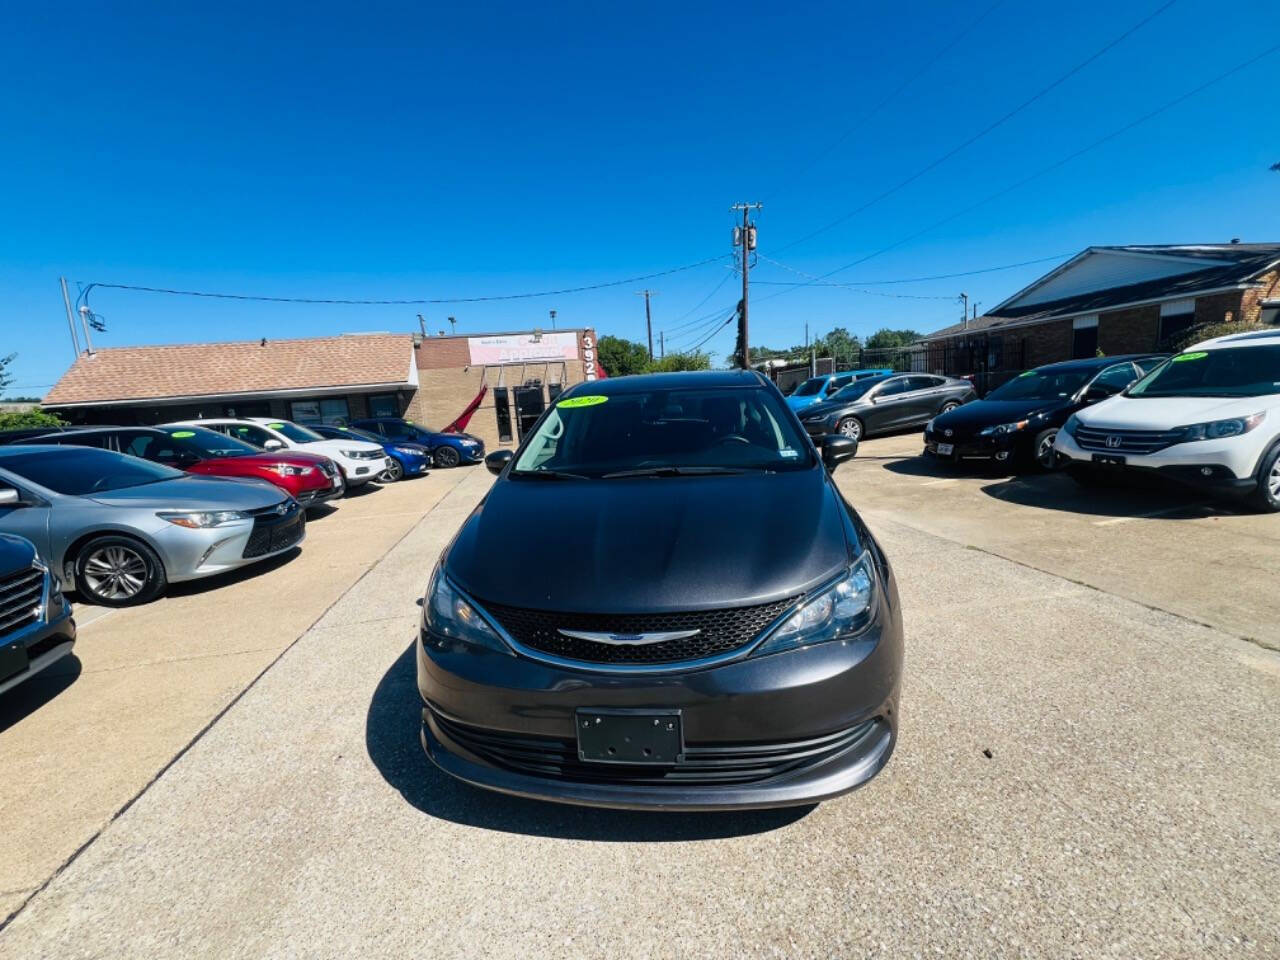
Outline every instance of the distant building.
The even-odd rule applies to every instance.
[[[429,337],[406,334],[356,334],[316,338],[105,348],[80,356],[44,399],[44,407],[75,423],[147,424],[202,417],[267,416],[307,423],[338,423],[370,416],[402,416],[438,429],[455,420],[485,387],[485,396],[467,428],[493,446],[514,444],[562,389],[597,375],[594,332],[586,329]]]
[[[936,331],[925,337],[923,368],[950,374],[981,374],[1028,368],[1052,362],[1096,355],[1154,351],[1193,327],[1229,321],[1280,323],[1280,243],[1258,244],[1233,243],[1159,246],[1101,246],[1088,248],[999,304],[986,315]]]

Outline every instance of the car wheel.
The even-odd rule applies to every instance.
[[[857,441],[861,440],[863,433],[863,426],[860,420],[855,417],[845,417],[840,420],[837,425],[837,432],[841,435]]]
[[[957,408],[962,404],[956,401],[949,401],[943,404],[939,412],[939,415],[946,414]]]
[[[397,460],[392,459],[391,465],[382,473],[377,478],[380,483],[393,483],[398,481],[403,478],[404,472],[403,467]]]
[[[443,446],[436,449],[433,454],[433,462],[436,467],[445,469],[455,467],[460,463],[460,456],[457,450],[448,446]]]
[[[76,590],[86,601],[109,607],[121,607],[149,602],[159,596],[168,583],[160,557],[146,544],[128,537],[118,536],[104,536],[93,539],[81,549],[74,564]]]
[[[1057,455],[1054,449],[1054,442],[1058,432],[1058,428],[1049,428],[1039,432],[1034,439],[1032,446],[1033,457],[1036,465],[1043,470],[1050,471],[1055,469],[1057,465]]]
[[[1276,445],[1264,458],[1258,472],[1258,486],[1251,498],[1252,505],[1258,510],[1266,512],[1280,512],[1280,445]]]

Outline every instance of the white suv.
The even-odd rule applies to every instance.
[[[363,485],[389,469],[392,462],[380,445],[356,439],[332,440],[291,421],[268,418],[212,418],[187,421],[172,425],[207,427],[267,450],[275,450],[287,448],[325,455],[336,462],[349,489]]]
[[[1054,447],[1073,477],[1088,484],[1111,469],[1153,470],[1171,478],[1207,489],[1246,497],[1257,509],[1280,512],[1280,333],[1279,329],[1231,335],[1200,343],[1166,361],[1118,395],[1075,413],[1058,433]]]

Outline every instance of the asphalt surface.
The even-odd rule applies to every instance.
[[[814,808],[732,815],[671,815],[582,810],[494,796],[452,782],[433,771],[419,749],[411,647],[420,590],[435,557],[487,486],[486,474],[472,471],[327,610],[202,736],[23,907],[0,934],[0,957],[690,956],[1259,957],[1280,955],[1280,716],[1280,657],[1232,626],[1211,626],[1155,607],[1160,590],[1124,579],[1122,596],[1053,570],[1058,554],[1047,548],[1034,565],[994,550],[1033,550],[1010,532],[1050,508],[1016,503],[1003,515],[978,478],[940,484],[971,489],[972,537],[936,515],[892,466],[909,447],[903,437],[865,443],[862,457],[838,475],[888,550],[900,581],[909,639],[901,741],[886,771],[859,792]],[[1149,519],[1094,529],[1123,557],[1147,550]],[[1239,550],[1280,537],[1276,519],[1253,517],[1241,525]],[[1195,583],[1236,580],[1232,570],[1205,562]],[[1181,550],[1183,526],[1169,523],[1161,548]]]

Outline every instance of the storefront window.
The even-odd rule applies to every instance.
[[[298,423],[321,423],[332,424],[345,423],[349,418],[349,410],[346,398],[328,398],[319,400],[292,401],[290,419]]]
[[[374,418],[395,417],[400,416],[399,404],[395,394],[382,394],[369,396],[369,415]]]
[[[508,388],[504,387],[495,387],[493,391],[499,441],[503,443],[509,443],[513,441],[512,424]]]

